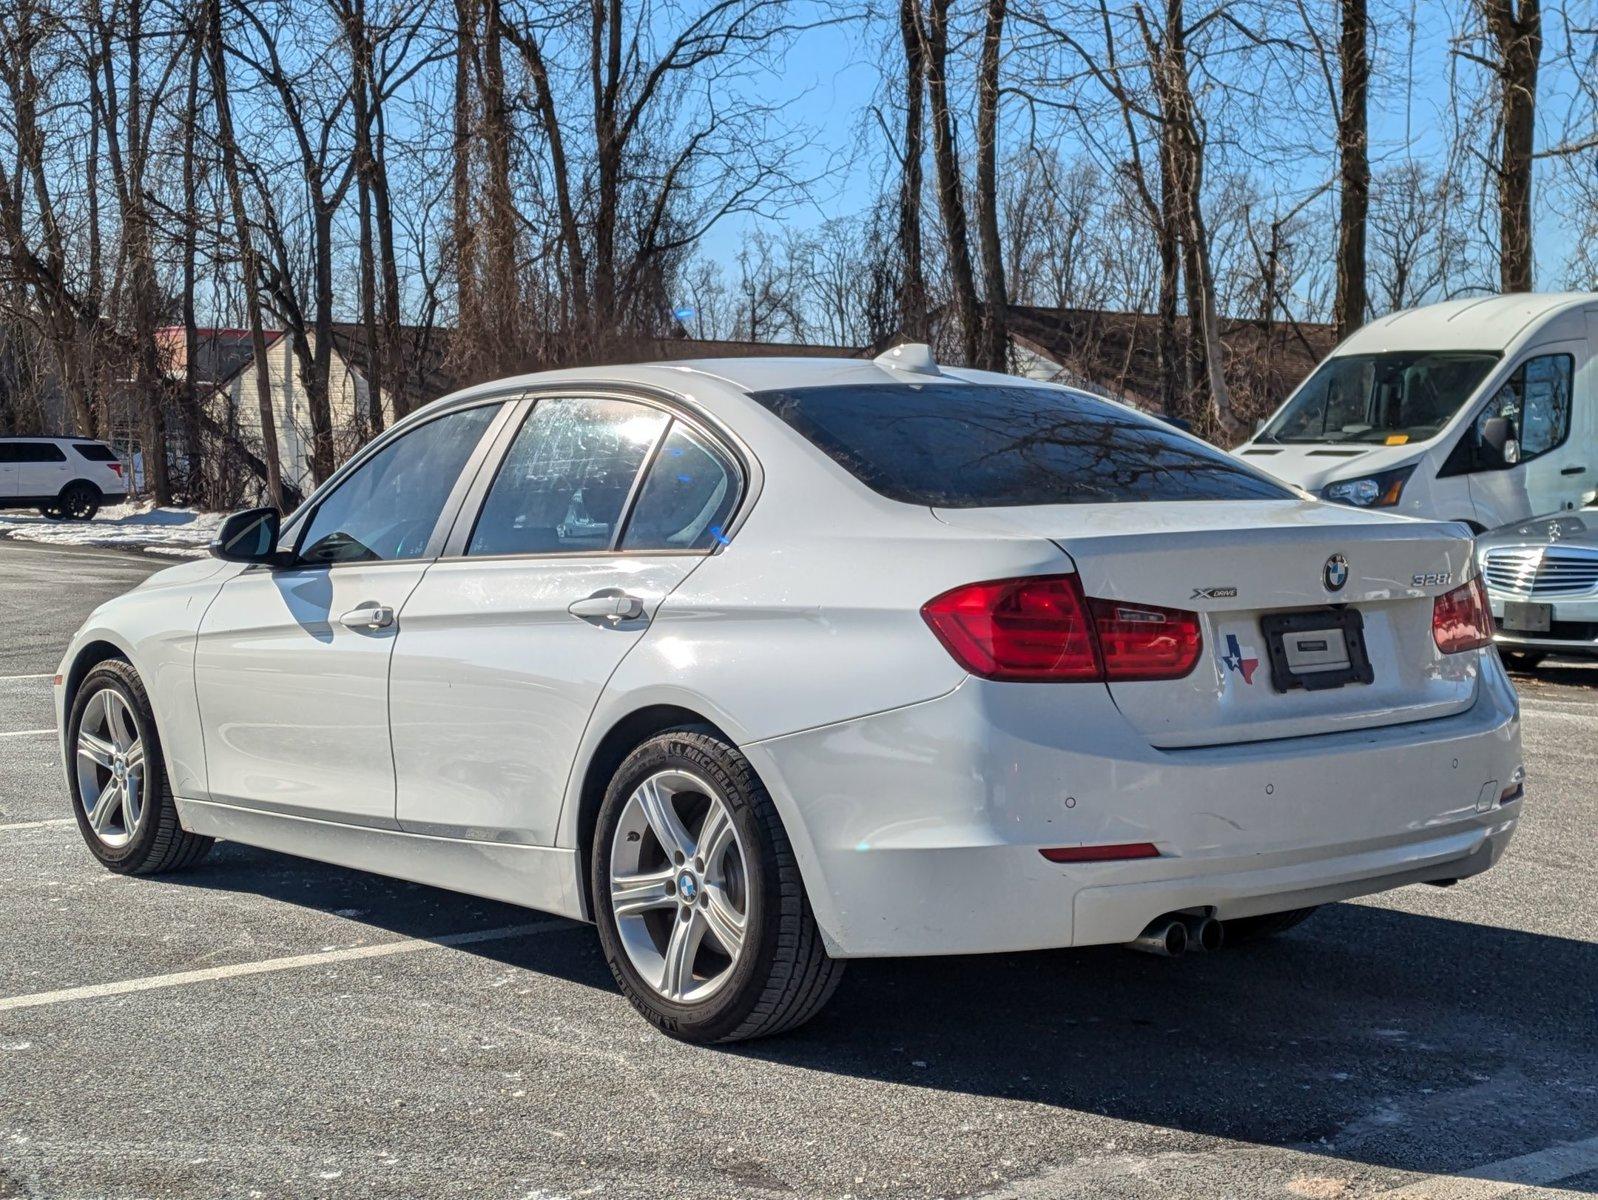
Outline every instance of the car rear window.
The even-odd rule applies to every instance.
[[[1294,494],[1221,452],[1156,421],[1095,397],[1056,388],[948,383],[810,387],[753,393],[756,399],[874,491],[894,500],[933,507],[966,508],[1112,502],[1285,499]]]
[[[111,448],[103,444],[97,443],[74,443],[73,447],[82,457],[90,461],[99,462],[112,462],[117,461],[117,456]]]

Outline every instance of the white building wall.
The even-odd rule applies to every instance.
[[[283,478],[308,495],[315,485],[310,460],[312,429],[309,408],[290,339],[283,335],[268,347],[266,361]],[[368,402],[365,379],[334,349],[330,361],[329,394],[335,461],[342,462],[358,450],[362,440],[356,416]],[[239,433],[258,453],[263,445],[257,388],[259,364],[253,360],[213,400],[213,414],[220,423],[228,420],[227,407],[231,403]],[[392,406],[385,401],[386,419],[392,420]]]

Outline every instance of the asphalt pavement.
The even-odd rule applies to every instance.
[[[0,1197],[705,1197],[1094,1197],[1519,1198],[1598,1193],[1598,664],[1556,666],[1520,684],[1530,780],[1522,829],[1498,869],[1447,890],[1421,886],[1331,908],[1274,942],[1166,961],[1115,949],[953,959],[855,962],[822,1018],[794,1035],[729,1049],[689,1048],[650,1031],[616,992],[589,928],[511,907],[224,843],[192,873],[133,881],[98,868],[70,821],[53,732],[49,680],[67,637],[97,603],[133,585],[159,561],[0,543]]]

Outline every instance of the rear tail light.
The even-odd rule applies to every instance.
[[[1493,638],[1493,627],[1489,603],[1482,579],[1480,574],[1468,582],[1434,599],[1432,629],[1435,643],[1442,653],[1456,653],[1480,648],[1490,644]]]
[[[964,585],[936,597],[921,608],[924,619],[956,661],[974,674],[989,679],[1026,682],[1121,681],[1182,678],[1193,669],[1203,646],[1196,612],[1084,597],[1077,575],[1023,577]]]
[[[1189,611],[1091,598],[1089,602],[1107,680],[1119,681],[1174,679],[1186,676],[1196,664],[1202,648],[1198,614]]]
[[[118,460],[105,464],[117,474],[119,478],[122,476],[123,468],[122,464]]]

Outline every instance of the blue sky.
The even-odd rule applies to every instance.
[[[793,117],[816,132],[802,160],[803,170],[828,174],[813,203],[783,215],[784,222],[808,226],[834,216],[856,214],[879,195],[881,172],[889,170],[881,136],[865,112],[879,94],[883,66],[895,63],[897,32],[890,15],[801,34],[770,94],[791,100]],[[1445,161],[1453,123],[1450,114],[1456,73],[1473,87],[1475,80],[1449,51],[1456,11],[1465,6],[1412,0],[1375,0],[1370,7],[1374,25],[1373,56],[1383,77],[1373,89],[1370,117],[1373,167],[1378,170],[1409,157],[1433,164]],[[1548,4],[1545,13],[1545,47],[1540,92],[1545,142],[1561,135],[1555,124],[1564,114],[1571,87],[1570,72],[1558,58],[1565,48],[1559,10]],[[1537,237],[1539,288],[1560,287],[1573,235],[1551,188],[1540,186]],[[1326,150],[1258,171],[1260,182],[1280,196],[1284,209],[1328,179],[1335,170],[1329,136],[1318,140]],[[744,218],[719,225],[705,242],[705,253],[724,262],[732,260],[743,232],[759,218]],[[1059,145],[1066,156],[1081,148],[1066,131]],[[1019,110],[1012,102],[1008,127],[1019,137]],[[1544,185],[1552,173],[1545,163],[1537,171]],[[1486,146],[1489,130],[1482,130],[1481,145]],[[1587,1],[1572,0],[1572,10]]]

